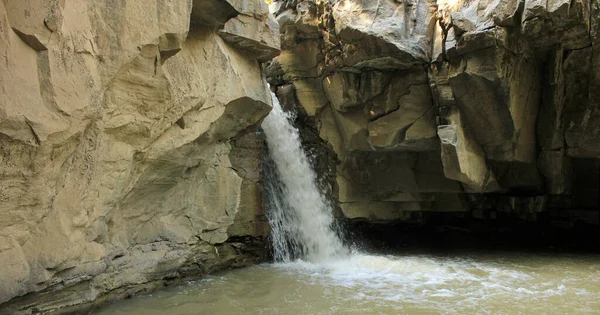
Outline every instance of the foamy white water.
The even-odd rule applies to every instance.
[[[283,111],[276,96],[272,92],[273,108],[271,112],[265,119],[261,126],[265,134],[269,152],[274,168],[266,170],[267,212],[271,224],[273,244],[276,261],[290,261],[298,257],[310,261],[325,261],[347,252],[334,225],[334,220],[331,206],[324,194],[317,185],[317,177],[303,148],[301,142],[299,132],[292,124],[292,117]]]
[[[113,305],[104,310],[101,314],[145,315],[224,314],[415,314],[599,314],[600,307],[600,255],[583,256],[556,254],[539,255],[527,253],[494,253],[476,252],[453,255],[409,255],[379,256],[360,254],[349,255],[342,259],[313,263],[300,260],[288,263],[265,264],[209,276],[201,280]]]

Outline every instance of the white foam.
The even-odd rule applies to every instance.
[[[130,312],[137,307],[120,306],[120,312],[107,314],[141,315],[156,314],[195,314],[199,308],[208,314],[406,314],[533,314],[597,313],[600,308],[600,261],[563,262],[529,255],[526,259],[508,260],[488,259],[484,257],[460,258],[425,256],[383,256],[360,254],[354,254],[341,258],[336,258],[320,262],[298,261],[255,266],[244,269],[229,271],[226,276],[216,275],[177,288],[179,295],[160,290],[151,298],[135,299],[127,303],[139,303],[139,313]]]
[[[475,262],[458,259],[434,259],[422,257],[395,257],[358,254],[353,254],[345,257],[316,263],[300,261],[274,265],[278,268],[298,273],[311,279],[311,283],[339,288],[356,289],[356,294],[344,297],[348,302],[367,301],[401,301],[405,303],[426,303],[431,307],[447,310],[460,301],[460,308],[475,309],[484,301],[511,299],[512,303],[524,303],[532,299],[544,300],[564,296],[568,290],[575,290],[571,294],[586,295],[590,292],[576,288],[568,288],[564,284],[553,282],[541,283],[536,278],[536,274],[513,269],[496,263]],[[486,313],[486,309],[481,309],[479,313]]]

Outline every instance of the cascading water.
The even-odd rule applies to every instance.
[[[276,261],[287,262],[299,257],[311,261],[323,261],[348,252],[335,228],[331,205],[317,184],[317,177],[301,144],[298,128],[293,127],[291,115],[283,111],[276,96],[272,92],[273,109],[261,125],[266,137],[270,160],[265,167],[265,186],[267,205],[267,211],[272,230],[272,242]]]

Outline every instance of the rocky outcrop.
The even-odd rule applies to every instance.
[[[344,217],[379,221],[425,219],[424,213],[452,212],[461,217],[487,218],[507,216],[533,221],[542,219],[569,226],[581,221],[598,225],[600,181],[600,124],[598,113],[598,28],[600,9],[596,2],[586,0],[541,2],[530,0],[498,1],[446,1],[418,0],[408,1],[312,0],[302,1],[280,0],[270,5],[281,27],[282,53],[266,66],[269,81],[285,94],[305,117],[307,128],[314,128],[339,161],[332,184]]]
[[[262,176],[260,162],[263,139],[256,127],[270,110],[271,99],[259,65],[279,53],[278,29],[264,2],[219,0],[201,1],[51,1],[1,1],[0,11],[0,208],[0,313],[21,314],[78,311],[187,277],[196,277],[215,270],[244,265],[261,258],[260,246],[255,246],[268,229],[262,213]]]

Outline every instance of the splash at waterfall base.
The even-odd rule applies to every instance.
[[[300,260],[287,263],[264,264],[211,275],[197,281],[112,305],[98,313],[102,315],[178,315],[203,313],[210,314],[384,314],[521,314],[566,313],[591,314],[600,309],[600,301],[596,298],[600,292],[600,258],[592,256],[497,252],[480,252],[398,253],[391,255],[371,255],[357,254],[320,263],[311,263]]]

